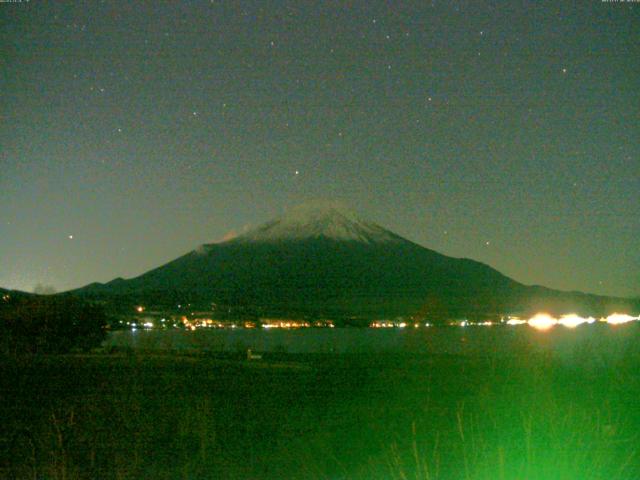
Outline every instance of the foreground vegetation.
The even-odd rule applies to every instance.
[[[260,361],[247,362],[244,358],[137,354],[7,357],[0,364],[0,380],[4,399],[0,404],[0,477],[38,479],[219,479],[542,479],[640,479],[637,434],[640,430],[638,357],[631,353],[612,366],[591,361],[588,367],[564,364],[549,356],[524,351],[516,358],[477,358],[409,356],[266,356]]]

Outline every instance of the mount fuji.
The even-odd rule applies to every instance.
[[[227,241],[203,245],[181,257],[132,279],[119,278],[104,284],[95,283],[69,293],[121,305],[139,303],[170,306],[187,302],[197,305],[214,305],[239,314],[348,318],[409,315],[436,320],[461,317],[480,318],[510,313],[528,313],[542,309],[555,313],[575,312],[594,315],[607,313],[619,308],[637,308],[633,301],[573,292],[561,292],[537,286],[526,286],[477,261],[446,256],[414,243],[332,204],[297,207],[283,216]]]

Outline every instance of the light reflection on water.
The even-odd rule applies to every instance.
[[[592,325],[568,328],[557,327],[542,331],[525,327],[497,326],[492,328],[474,327],[438,327],[419,329],[326,328],[290,330],[262,329],[223,329],[187,331],[177,330],[158,330],[118,331],[110,333],[104,346],[137,349],[143,351],[223,352],[243,352],[250,348],[253,352],[275,352],[297,354],[376,354],[380,353],[427,354],[514,356],[526,353],[548,353],[567,361],[598,362],[621,359],[626,355],[640,355],[640,324],[635,322],[625,325],[613,326],[603,322],[597,322]]]

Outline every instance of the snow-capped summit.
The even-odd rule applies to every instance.
[[[231,241],[236,242],[277,242],[294,240],[325,239],[362,242],[370,244],[403,241],[400,237],[374,223],[364,221],[352,212],[334,203],[314,203],[304,205],[291,209],[281,217],[256,228]]]
[[[365,319],[415,315],[421,318],[447,320],[453,318],[495,316],[497,312],[548,311],[558,314],[583,311],[594,317],[621,310],[636,312],[640,307],[637,301],[555,291],[541,287],[524,286],[484,264],[469,259],[451,258],[407,240],[375,224],[361,220],[354,214],[334,204],[312,204],[290,210],[282,217],[228,241],[205,245],[135,278],[91,285],[73,292],[120,306],[123,302],[180,304],[186,301],[201,305],[223,305],[227,313],[245,318],[249,315],[291,318],[329,318]]]

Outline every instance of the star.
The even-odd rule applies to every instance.
[[[299,175],[299,170],[295,170],[295,174],[296,176]]]
[[[562,68],[562,73],[565,74],[567,73],[567,68]]]
[[[71,233],[69,236],[68,234],[68,239],[73,240],[74,237]]]

